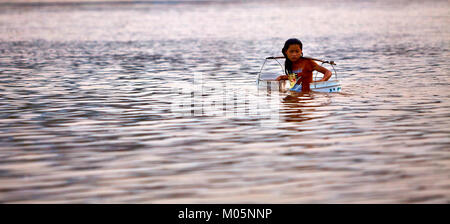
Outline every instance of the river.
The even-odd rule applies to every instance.
[[[450,22],[450,5],[448,1],[331,1],[218,1],[190,2],[63,4],[56,3],[34,4],[0,3],[0,203],[450,203]],[[258,89],[254,82],[265,57],[279,55],[285,40],[292,37],[300,38],[305,55],[334,61],[342,89],[340,93],[315,93],[299,94]],[[264,74],[275,76],[282,73],[276,64],[269,64]]]

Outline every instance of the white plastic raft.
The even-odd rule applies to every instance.
[[[290,84],[289,80],[284,80],[278,81],[271,79],[261,79],[261,72],[267,60],[274,59],[274,60],[283,58],[285,57],[268,57],[261,68],[261,70],[258,75],[257,82],[258,88],[265,89],[273,91],[290,91],[301,92],[301,84],[297,84],[290,88]],[[333,74],[335,78],[331,77],[328,81],[318,82],[314,82],[310,83],[310,87],[311,91],[328,93],[339,92],[342,90],[341,84],[337,77],[337,74],[334,68],[335,63],[332,61],[325,61],[312,58],[308,58],[310,59],[322,62],[322,66],[325,62],[329,64],[333,67]],[[277,61],[280,65],[282,69],[283,75],[284,71],[283,66]],[[317,72],[313,80],[316,80]]]
[[[340,92],[341,90],[341,86],[339,80],[327,80],[329,81],[320,82],[316,82],[310,83],[310,88],[312,91],[321,92],[325,92],[329,93],[336,92]],[[291,91],[301,92],[301,85],[296,84],[293,88],[289,89]]]
[[[273,91],[290,91],[301,92],[302,87],[298,84],[294,85],[294,87],[289,89],[290,85],[290,84],[288,80],[277,81],[275,80],[259,80],[259,82],[258,87],[261,89],[265,89]],[[335,92],[340,92],[341,90],[340,80],[330,80],[328,81],[320,82],[316,82],[310,83],[310,87],[311,91],[320,92],[330,93]]]

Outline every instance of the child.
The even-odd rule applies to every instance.
[[[296,39],[288,39],[283,47],[282,52],[285,58],[285,71],[286,75],[282,75],[276,78],[277,81],[284,80],[290,80],[291,88],[296,84],[301,84],[302,92],[306,91],[310,91],[310,83],[313,82],[313,71],[317,71],[323,73],[324,77],[320,80],[315,82],[327,81],[332,75],[331,71],[319,65],[312,60],[307,58],[303,58],[302,48],[302,44],[300,40]]]

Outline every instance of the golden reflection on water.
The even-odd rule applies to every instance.
[[[314,106],[309,106],[309,103],[313,102],[315,96],[311,93],[305,93],[289,92],[291,93],[282,99],[283,106],[280,112],[283,116],[283,121],[290,122],[300,122],[307,121],[313,119],[310,115],[316,111]]]

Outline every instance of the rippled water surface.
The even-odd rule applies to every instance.
[[[308,2],[306,1],[270,1],[188,4],[55,4],[33,5],[0,4],[0,203],[450,203],[450,75],[450,6],[448,1],[346,1]],[[258,89],[255,84],[256,76],[266,56],[278,56],[284,41],[291,37],[301,38],[305,55],[336,61],[343,92],[330,94],[319,93],[299,94]],[[264,76],[281,74],[276,65],[268,64]]]

